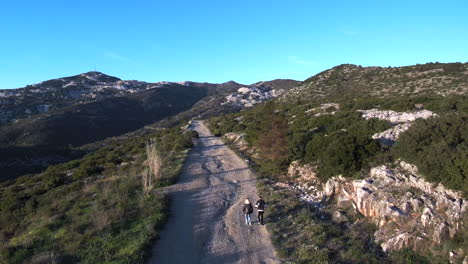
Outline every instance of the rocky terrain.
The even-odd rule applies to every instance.
[[[305,164],[295,161],[290,164],[287,175],[290,183],[278,182],[277,186],[298,191],[302,200],[318,208],[324,207],[331,203],[341,209],[352,208],[358,213],[368,218],[378,226],[378,230],[374,234],[375,238],[381,245],[384,251],[393,251],[409,248],[415,251],[424,252],[431,248],[439,246],[456,237],[466,235],[468,214],[468,203],[463,197],[462,192],[456,192],[446,188],[441,184],[433,184],[428,182],[420,175],[416,166],[399,160],[394,164],[386,164],[371,168],[369,174],[362,179],[356,180],[338,175],[322,183],[318,178],[316,169],[313,165]],[[365,119],[375,118],[388,121],[394,126],[390,129],[372,136],[387,145],[392,145],[404,131],[408,130],[415,120],[433,118],[438,115],[428,110],[421,110],[413,112],[398,112],[385,110],[372,109],[359,111]],[[468,260],[468,253],[466,248],[459,248],[449,251],[447,257],[454,263]],[[346,221],[346,217],[336,210],[333,217],[337,222]],[[237,137],[230,135],[238,145],[244,145],[241,140],[241,134]]]
[[[232,92],[243,85],[234,82],[230,82],[219,84],[188,82],[179,82],[181,83],[167,82],[147,83],[147,82],[132,80],[124,80],[98,72],[88,72],[78,75],[50,80],[27,86],[25,88],[0,90],[0,124],[18,120],[24,118],[77,104],[81,104],[99,101],[108,98],[124,97],[140,93],[150,89],[167,88],[178,86],[193,87],[195,91],[198,89],[205,89],[208,95],[220,94]]]
[[[426,119],[434,117],[437,117],[437,114],[427,110],[422,110],[409,113],[403,112],[397,112],[388,110],[384,111],[376,109],[371,109],[369,110],[358,110],[358,112],[361,112],[363,118],[368,119],[374,118],[387,121],[392,125],[392,128],[379,133],[374,134],[372,137],[374,139],[378,139],[382,143],[386,145],[392,145],[397,140],[401,133],[408,130],[414,122],[418,119]]]
[[[328,115],[328,114],[332,115],[336,113],[340,109],[340,105],[336,103],[324,103],[326,104],[322,104],[318,107],[309,109],[304,112],[306,113],[310,113],[314,114],[314,116]]]
[[[0,90],[0,124],[9,122],[36,114],[48,112],[71,104],[89,102],[111,97],[123,96],[149,89],[163,86],[166,83],[157,83],[151,84],[139,81],[124,81],[118,78],[106,75],[99,72],[88,72],[79,75],[49,80],[35,84],[26,86],[25,88],[15,89]]]
[[[291,80],[276,80],[249,85],[240,84],[233,81],[219,84],[190,82],[164,82],[150,83],[132,80],[123,80],[97,72],[89,72],[78,75],[50,80],[17,89],[0,90],[0,178],[11,178],[25,173],[34,172],[53,164],[65,161],[83,152],[75,150],[77,147],[100,140],[130,132],[164,119],[158,126],[167,127],[196,116],[206,116],[239,110],[245,106],[273,98],[269,96],[256,97],[252,95],[244,104],[223,104],[225,97],[241,89],[269,91],[268,94],[274,94],[275,88],[281,90],[291,88],[299,82]]]
[[[256,104],[264,101],[272,99],[278,96],[281,92],[269,88],[255,87],[243,87],[238,89],[236,93],[233,93],[227,96],[226,95],[226,100],[225,104],[230,104],[238,106],[247,107],[251,107]]]
[[[256,104],[260,103],[267,100],[270,100],[277,97],[293,87],[299,84],[299,82],[292,80],[276,80],[268,82],[259,82],[247,87],[240,87],[237,91],[226,96],[226,100],[222,105],[232,105],[242,107],[251,107]]]
[[[393,168],[383,165],[371,169],[369,175],[361,180],[354,180],[338,176],[334,177],[323,184],[319,183],[314,167],[293,162],[288,169],[288,178],[295,179],[296,184],[277,183],[279,187],[297,189],[301,194],[301,199],[319,208],[325,206],[330,202],[334,202],[340,208],[352,208],[375,223],[378,227],[375,237],[385,251],[392,251],[407,248],[417,251],[423,251],[435,246],[439,246],[443,243],[455,237],[465,226],[468,215],[468,204],[461,194],[447,189],[440,184],[436,186],[424,180],[419,174],[417,168],[413,165],[400,161]],[[451,251],[449,257],[458,260],[466,258],[468,252],[463,248]],[[339,218],[339,211],[337,211],[337,217]]]
[[[0,125],[38,114],[45,113],[75,104],[79,104],[93,102],[108,98],[123,97],[142,92],[150,89],[165,88],[176,85],[180,85],[197,89],[205,89],[208,95],[223,95],[231,93],[234,98],[239,88],[243,88],[243,96],[248,89],[249,96],[243,99],[241,105],[245,105],[249,106],[268,99],[275,97],[280,93],[301,83],[293,80],[276,80],[256,83],[251,85],[244,85],[231,81],[219,84],[207,83],[200,83],[187,81],[175,83],[176,82],[162,82],[150,83],[142,81],[132,80],[124,80],[95,71],[85,73],[73,76],[49,80],[17,89],[8,89],[0,90]],[[231,102],[238,106],[237,102]]]
[[[372,237],[386,253],[408,249],[425,254],[429,252],[436,255],[442,255],[453,263],[464,263],[468,261],[468,251],[463,245],[453,241],[463,241],[467,236],[468,203],[462,192],[452,190],[441,184],[430,182],[421,174],[416,166],[402,160],[391,162],[382,162],[362,172],[361,176],[352,177],[339,175],[326,179],[320,177],[316,163],[307,163],[302,160],[298,160],[289,164],[286,175],[278,176],[272,184],[277,188],[296,191],[300,200],[318,211],[331,212],[331,220],[338,224],[351,226],[349,210],[373,223],[377,228]],[[429,110],[421,109],[425,106],[418,104],[413,111],[400,112],[378,108],[363,110],[352,110],[359,113],[360,118],[371,121],[376,120],[386,121],[391,128],[369,135],[372,139],[379,140],[387,149],[391,149],[401,136],[420,120],[430,120],[440,118],[441,115]],[[336,103],[323,103],[316,106],[303,108],[302,113],[291,115],[289,124],[296,123],[298,115],[304,114],[310,118],[333,118],[340,113],[341,106]],[[248,132],[229,132],[223,135],[225,140],[254,160],[261,159],[255,144],[247,143]],[[246,114],[233,118],[238,123],[245,126]],[[344,134],[348,133],[346,129],[337,129]],[[320,128],[313,128],[311,134]],[[467,146],[462,143],[458,147]],[[327,217],[325,212],[323,217]]]
[[[42,174],[48,178],[40,184],[30,182],[31,190],[41,186],[48,189],[68,184],[77,177],[77,184],[91,175],[107,182],[108,166],[139,182],[135,177],[144,165],[142,149],[147,135],[160,132],[189,120],[214,117],[207,122],[215,135],[219,135],[248,157],[247,163],[262,179],[258,187],[270,200],[268,227],[278,256],[292,263],[308,263],[314,259],[338,263],[361,263],[365,260],[371,262],[407,263],[395,260],[395,255],[402,255],[402,259],[425,259],[425,264],[449,259],[452,263],[468,263],[466,240],[468,218],[466,196],[466,153],[468,65],[459,63],[443,64],[430,64],[391,68],[340,65],[301,82],[290,80],[276,80],[245,85],[231,81],[220,84],[185,82],[166,82],[152,83],[122,80],[96,71],[48,81],[18,89],[0,91],[0,180],[49,169]],[[9,192],[3,192],[5,208],[14,212],[15,208],[25,208],[31,213],[36,211],[37,201],[29,198],[43,192],[39,189],[16,195],[34,174],[16,180],[2,181]],[[188,143],[177,137],[180,129],[171,129],[159,143],[169,140],[173,146],[188,147]],[[126,163],[120,157],[133,157],[138,149],[140,158],[134,161],[135,171],[125,171]],[[76,177],[64,170],[71,165],[78,173]],[[93,155],[97,148],[112,146],[99,155]],[[78,159],[87,153],[86,162],[76,163],[69,159]],[[114,193],[125,201],[128,193]],[[214,153],[220,148],[219,144],[207,150]],[[212,141],[213,137],[205,135],[201,140]],[[76,234],[81,234],[81,225],[76,225]],[[11,228],[9,235],[21,235]],[[54,209],[50,209],[51,217],[55,217]],[[102,188],[96,185],[96,194]],[[119,146],[125,140],[127,146]],[[13,181],[15,188],[8,187]]]

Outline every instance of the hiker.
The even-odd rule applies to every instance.
[[[247,198],[244,203],[243,212],[245,216],[245,223],[248,225],[252,225],[251,219],[251,215],[253,212],[253,207],[251,203],[248,198]]]
[[[259,200],[256,203],[255,207],[257,208],[258,216],[258,221],[259,221],[261,225],[265,225],[264,224],[263,220],[264,216],[265,203],[264,200],[263,201],[262,196],[259,196]]]

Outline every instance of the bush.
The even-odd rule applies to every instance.
[[[302,144],[306,144],[305,151],[301,150],[297,146],[292,150],[296,157],[303,158],[305,162],[317,164],[319,177],[325,180],[333,176],[341,174],[345,176],[356,176],[358,172],[368,167],[371,160],[376,156],[382,152],[382,150],[378,142],[370,137],[376,132],[384,130],[389,126],[385,122],[374,120],[365,120],[360,117],[358,113],[350,112],[343,112],[332,117],[320,117],[311,123],[316,129],[307,135],[300,131]],[[301,157],[299,151],[305,154]]]
[[[467,179],[468,171],[468,116],[462,115],[444,115],[438,118],[417,121],[416,124],[400,137],[393,150],[395,156],[416,165],[422,174],[430,181],[436,183],[441,183],[446,187],[451,189],[463,191],[465,195],[468,195],[468,183]]]

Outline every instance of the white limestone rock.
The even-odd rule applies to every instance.
[[[331,201],[333,197],[339,207],[346,206],[353,207],[361,214],[373,221],[379,228],[375,235],[376,240],[381,242],[384,251],[398,250],[404,248],[409,248],[415,250],[426,250],[434,245],[439,245],[443,242],[454,237],[456,233],[460,231],[464,224],[463,220],[468,212],[468,204],[462,197],[461,193],[447,189],[441,184],[434,186],[419,175],[416,166],[399,160],[395,165],[395,169],[383,165],[372,168],[369,174],[365,179],[355,180],[345,178],[341,176],[336,176],[321,184],[315,177],[314,167],[293,162],[288,171],[289,176],[294,175],[297,179],[302,179],[301,173],[305,174],[304,178],[309,178],[313,184],[288,184],[287,187],[299,191],[301,199],[318,207],[324,206],[323,201]]]
[[[401,134],[409,129],[413,124],[415,120],[420,119],[426,119],[438,116],[436,114],[427,110],[421,110],[413,112],[398,112],[387,110],[369,109],[371,110],[357,110],[362,113],[362,117],[366,119],[377,118],[377,119],[389,121],[393,126],[389,129],[379,133],[374,134],[371,138],[379,140],[383,144],[390,146],[394,144]]]

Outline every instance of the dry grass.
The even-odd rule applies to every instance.
[[[153,189],[154,185],[154,180],[160,180],[162,176],[162,169],[164,161],[163,157],[161,155],[158,150],[157,145],[154,139],[150,139],[146,144],[147,164],[148,168],[144,170],[142,177],[142,181],[144,192],[147,193]]]

